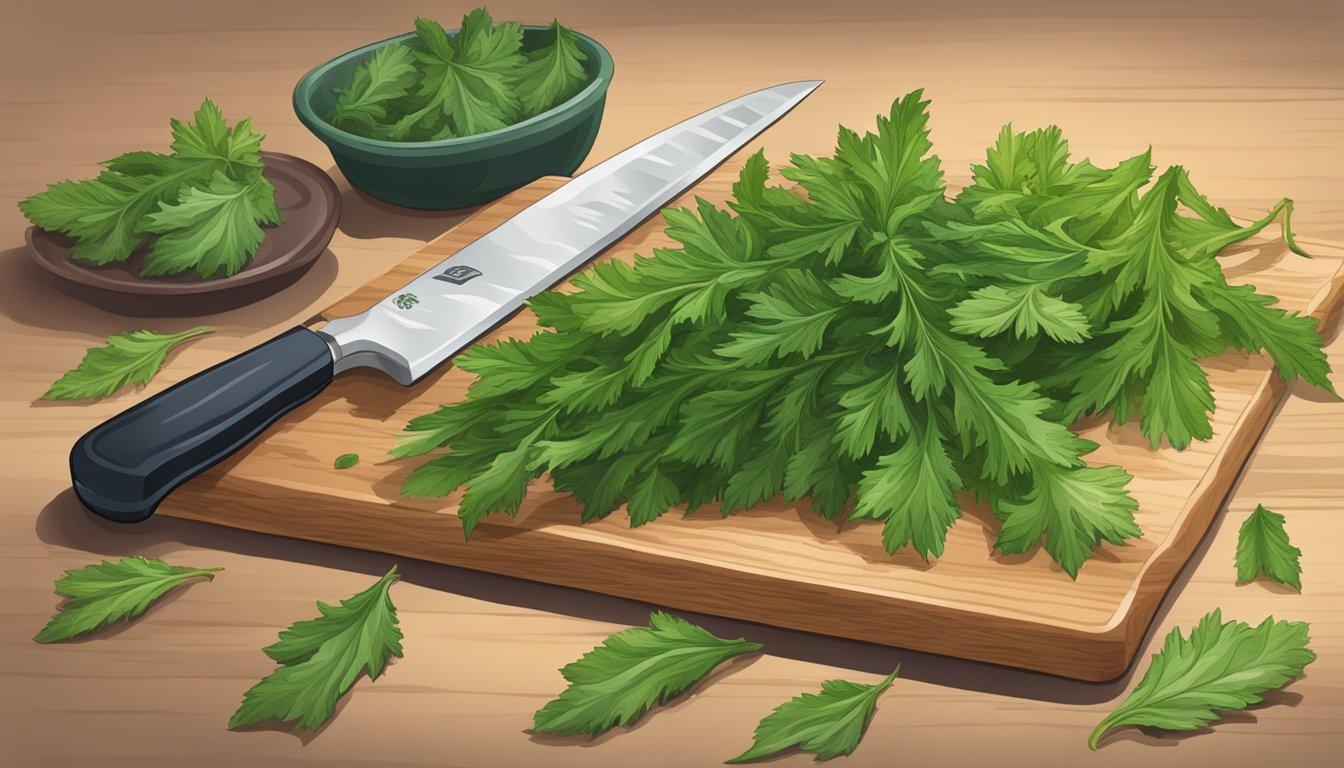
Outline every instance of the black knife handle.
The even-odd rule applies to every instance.
[[[318,334],[298,326],[263,344],[197,374],[95,427],[76,442],[69,457],[74,490],[85,506],[102,517],[119,522],[137,522],[148,518],[166,495],[188,479],[233,453],[286,413],[321,392],[333,379],[333,356],[326,342]]]

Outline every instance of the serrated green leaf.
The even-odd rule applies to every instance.
[[[1045,538],[1044,547],[1070,577],[1076,578],[1082,563],[1091,556],[1093,548],[1103,541],[1118,544],[1141,533],[1132,515],[1138,503],[1123,490],[1131,477],[1128,472],[1116,466],[1039,470],[1035,473],[1031,490],[1019,499],[1001,501],[997,510],[1004,520],[996,541],[996,547],[1006,553],[1023,553]]]
[[[225,277],[235,274],[243,268],[256,252],[264,237],[259,221],[273,220],[278,212],[258,209],[257,200],[274,199],[273,189],[268,194],[259,194],[254,188],[266,182],[259,178],[248,184],[240,183],[218,172],[202,186],[185,189],[174,204],[160,203],[160,210],[148,216],[142,227],[147,231],[159,234],[146,257],[141,273],[148,276],[174,274],[193,269],[202,277],[208,278],[222,272]]]
[[[232,729],[267,721],[296,722],[297,728],[307,730],[317,729],[332,716],[337,701],[366,671],[371,681],[380,677],[391,658],[403,655],[396,611],[389,595],[390,586],[400,578],[394,567],[374,585],[334,606],[318,602],[319,618],[297,622],[279,634],[279,641],[262,650],[281,666],[245,693],[242,704],[230,719],[228,727]]]
[[[627,509],[632,527],[643,525],[656,519],[681,500],[681,493],[676,484],[667,476],[655,467],[636,483],[634,489],[627,503]]]
[[[844,309],[844,302],[821,281],[807,272],[785,270],[778,274],[773,285],[766,291],[742,294],[741,299],[752,303],[745,313],[759,322],[743,324],[743,330],[732,334],[732,341],[719,347],[716,352],[725,357],[741,359],[744,364],[750,365],[796,353],[808,358],[822,346],[824,335],[832,322]]]
[[[46,400],[73,400],[107,397],[131,383],[147,384],[158,371],[169,353],[179,345],[193,338],[214,332],[213,328],[202,326],[175,334],[160,334],[147,330],[133,331],[109,337],[105,346],[90,348],[78,366],[62,375],[40,398]]]
[[[893,683],[899,672],[899,667],[880,683],[868,685],[841,680],[825,680],[818,694],[805,693],[779,706],[756,727],[753,747],[726,763],[741,763],[756,761],[795,747],[822,760],[850,754],[857,748],[875,712],[877,700]]]
[[[1102,736],[1113,728],[1128,724],[1174,730],[1199,729],[1220,718],[1220,712],[1240,710],[1262,701],[1261,695],[1303,675],[1304,668],[1317,658],[1308,646],[1309,625],[1303,622],[1279,621],[1269,617],[1256,627],[1237,621],[1222,622],[1221,610],[1216,609],[1201,620],[1186,639],[1177,627],[1167,635],[1162,651],[1153,655],[1149,669],[1129,696],[1092,731],[1088,745],[1095,751]]]
[[[476,526],[491,512],[502,511],[512,516],[516,513],[526,493],[528,481],[540,473],[530,468],[529,455],[540,433],[540,429],[530,435],[526,440],[510,450],[498,453],[486,469],[472,478],[458,508],[458,514],[463,523],[464,535],[469,536]]]
[[[577,39],[571,30],[553,21],[550,28],[553,35],[552,42],[528,54],[527,61],[519,69],[517,75],[517,86],[521,93],[521,103],[523,114],[528,117],[537,115],[554,107],[574,96],[587,83],[587,75],[582,64],[588,58],[579,48]]]
[[[189,580],[202,577],[209,579],[222,568],[195,568],[169,565],[161,560],[138,557],[126,557],[117,562],[104,561],[100,564],[67,571],[55,584],[55,593],[68,599],[48,623],[33,639],[40,643],[51,643],[66,640],[95,631],[115,622],[128,620],[138,617],[167,592]]]
[[[1016,338],[1023,339],[1043,333],[1057,341],[1073,343],[1081,342],[1090,336],[1087,320],[1080,306],[1046,294],[1036,285],[1006,287],[990,285],[978,290],[950,310],[952,328],[961,333],[983,337],[989,337],[1012,329]]]
[[[925,427],[900,444],[895,451],[878,459],[876,468],[865,472],[859,486],[859,500],[851,519],[876,519],[884,521],[883,541],[888,553],[894,553],[909,544],[924,558],[941,556],[948,530],[961,515],[954,493],[962,484],[942,443],[931,429]]]
[[[1301,580],[1300,549],[1291,545],[1285,529],[1285,518],[1258,504],[1256,509],[1249,515],[1240,528],[1235,555],[1238,582],[1250,581],[1263,573],[1278,583],[1291,586],[1300,591],[1302,587]]]
[[[349,85],[339,90],[337,99],[328,117],[334,126],[356,133],[382,130],[389,119],[389,108],[393,103],[409,94],[417,76],[412,48],[404,44],[394,43],[379,48],[368,60],[357,68]]]
[[[741,639],[727,640],[715,636],[703,629],[666,613],[655,611],[650,615],[649,626],[629,629],[613,634],[578,660],[564,667],[560,673],[571,684],[559,695],[534,714],[534,731],[562,735],[583,733],[597,735],[615,726],[631,723],[657,704],[663,704],[696,684],[722,663],[734,657],[759,650],[762,646]]]

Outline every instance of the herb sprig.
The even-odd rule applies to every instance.
[[[189,340],[214,332],[213,327],[201,326],[173,334],[162,334],[147,330],[132,331],[108,337],[104,346],[89,348],[78,366],[63,374],[42,396],[42,400],[67,400],[90,399],[110,396],[129,384],[147,384],[157,373],[172,350]]]
[[[1166,636],[1162,650],[1153,655],[1150,667],[1130,695],[1095,727],[1088,740],[1090,749],[1098,749],[1100,738],[1112,729],[1127,724],[1181,731],[1199,729],[1220,718],[1220,712],[1240,710],[1260,702],[1263,694],[1303,675],[1305,667],[1317,658],[1309,646],[1309,624],[1268,618],[1256,627],[1241,621],[1223,622],[1219,608],[1204,616],[1186,638],[1177,627]]]

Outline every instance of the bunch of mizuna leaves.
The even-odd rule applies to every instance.
[[[105,169],[94,179],[58,182],[43,192],[19,202],[19,208],[35,226],[74,237],[73,258],[96,265],[127,261],[142,246],[149,245],[139,272],[149,277],[194,270],[202,277],[234,275],[246,265],[263,241],[263,227],[282,223],[273,185],[263,176],[262,135],[253,131],[249,117],[229,127],[218,107],[206,98],[191,123],[171,119],[172,153],[133,151],[102,163]]]
[[[667,233],[682,245],[633,262],[602,262],[574,279],[575,293],[544,292],[530,303],[546,332],[468,350],[456,364],[478,376],[466,400],[413,420],[398,456],[451,449],[414,470],[402,488],[410,496],[439,496],[466,484],[459,511],[468,532],[491,511],[516,512],[530,479],[544,473],[583,504],[583,520],[603,518],[625,504],[632,526],[650,522],[674,506],[720,503],[724,515],[774,497],[807,499],[824,518],[880,519],[888,552],[909,546],[925,557],[941,555],[948,529],[959,516],[958,491],[973,491],[1001,521],[996,546],[1005,553],[1021,553],[1039,544],[1072,576],[1102,540],[1116,544],[1140,535],[1124,469],[1084,462],[1095,446],[1067,426],[1081,414],[1109,412],[1120,422],[1137,414],[1147,439],[1180,447],[1210,435],[1211,387],[1196,360],[1231,348],[1271,353],[1284,377],[1330,386],[1315,320],[1275,309],[1274,298],[1226,281],[1215,256],[1222,247],[1259,232],[1280,213],[1290,212],[1287,200],[1264,219],[1243,228],[1195,191],[1183,168],[1171,168],[1155,180],[1147,151],[1110,169],[1072,160],[1058,129],[1021,133],[1005,128],[968,188],[949,200],[928,137],[926,103],[918,91],[897,101],[871,134],[841,128],[834,157],[793,156],[781,175],[802,190],[769,185],[763,155],[749,158],[725,211],[701,199],[695,210],[666,210]]]
[[[551,23],[548,44],[526,53],[523,49],[523,29],[517,21],[495,25],[487,9],[479,8],[464,16],[460,30],[450,37],[438,22],[417,17],[415,37],[382,47],[356,70],[348,86],[341,90],[328,118],[337,128],[370,138],[395,141],[424,141],[466,136],[502,128],[542,113],[574,96],[589,80],[582,64],[586,59],[573,32],[556,22]]]

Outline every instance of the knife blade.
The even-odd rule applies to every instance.
[[[241,448],[283,415],[320,393],[337,373],[357,367],[376,368],[404,386],[412,384],[519,309],[532,296],[560,282],[688,188],[805,99],[822,82],[803,81],[778,85],[734,99],[653,135],[584,172],[358,315],[334,319],[316,331],[300,326],[187,379],[90,430],[72,446],[70,462],[73,489],[83,504],[96,514],[121,523],[147,519],[172,489]]]

